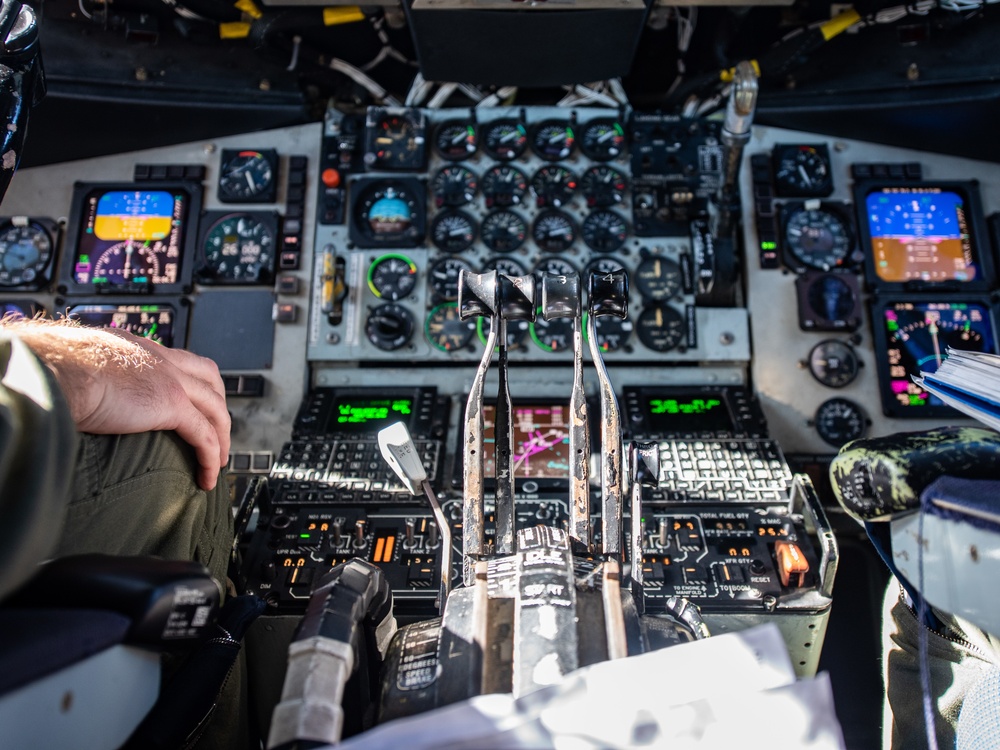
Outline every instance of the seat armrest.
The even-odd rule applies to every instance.
[[[105,609],[125,615],[132,622],[124,642],[163,649],[178,643],[202,638],[214,623],[218,613],[222,593],[219,585],[204,566],[196,562],[167,560],[150,557],[125,557],[90,554],[56,559],[42,566],[36,575],[3,603],[6,607]]]

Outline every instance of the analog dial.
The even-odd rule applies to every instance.
[[[642,261],[637,268],[634,275],[636,287],[646,299],[654,301],[664,301],[678,295],[683,287],[683,279],[681,267],[674,261],[654,255]]]
[[[785,247],[794,259],[807,267],[825,271],[844,264],[851,250],[852,244],[851,233],[844,219],[827,210],[799,208],[791,211],[785,221],[784,231]]]
[[[513,258],[507,257],[497,257],[486,260],[484,268],[488,270],[495,270],[499,273],[502,273],[512,277],[523,276],[527,275],[527,269],[518,261]]]
[[[860,363],[854,349],[847,343],[831,339],[819,343],[814,346],[809,355],[808,362],[809,371],[817,381],[831,388],[841,388],[854,381],[860,371]]]
[[[126,240],[107,248],[97,259],[94,264],[93,274],[95,278],[107,279],[110,284],[147,281],[160,275],[159,258],[149,242]]]
[[[628,186],[627,180],[623,174],[614,168],[604,165],[591,168],[585,172],[581,180],[581,188],[589,207],[609,207],[621,203],[624,199]]]
[[[655,305],[644,309],[636,322],[636,331],[641,342],[649,349],[659,352],[666,352],[677,348],[684,340],[687,328],[683,316],[672,307],[665,305]]]
[[[522,171],[513,166],[505,165],[500,165],[492,168],[483,175],[482,188],[487,208],[500,207],[507,207],[521,203],[527,193],[527,179]]]
[[[573,152],[575,147],[575,137],[573,129],[568,122],[557,120],[549,120],[541,123],[533,130],[532,139],[532,149],[537,156],[548,161],[558,161],[567,159]]]
[[[264,202],[273,200],[272,196],[276,181],[274,157],[271,152],[263,152],[251,150],[224,152],[220,170],[218,189],[219,199],[224,202]]]
[[[478,179],[472,171],[462,166],[456,165],[450,165],[439,170],[432,179],[431,186],[435,204],[438,208],[463,206],[471,202],[474,198],[478,189]]]
[[[473,270],[471,265],[465,261],[458,258],[450,257],[438,260],[428,270],[428,283],[436,299],[449,302],[456,301],[458,297],[459,281],[459,275],[462,270],[469,272]]]
[[[833,186],[828,153],[825,146],[795,145],[776,146],[774,157],[775,175],[775,183],[780,195],[794,197],[824,197],[832,192]]]
[[[539,207],[558,207],[570,202],[578,186],[578,181],[575,175],[564,167],[551,165],[542,168],[532,177],[531,188],[536,197],[536,202]]]
[[[617,251],[623,246],[628,236],[628,226],[625,220],[615,212],[608,210],[598,210],[590,213],[583,222],[582,229],[582,236],[586,244],[594,251],[608,253]]]
[[[502,210],[491,213],[483,220],[481,228],[481,235],[483,243],[492,251],[506,253],[516,250],[524,243],[527,233],[527,227],[523,219],[514,212]]]
[[[436,131],[434,145],[439,155],[448,160],[456,161],[468,158],[476,153],[478,146],[478,138],[475,126],[472,122],[460,120],[453,120],[442,123]]]
[[[368,277],[368,285],[373,294],[377,297],[394,301],[402,299],[412,293],[416,285],[417,275],[417,268],[413,261],[405,256],[396,254],[389,254],[376,259],[369,268]]]
[[[456,303],[448,302],[434,307],[429,313],[425,323],[425,334],[429,342],[439,350],[450,352],[466,348],[472,340],[476,333],[476,323],[475,319],[462,320]]]
[[[816,412],[814,419],[814,425],[819,435],[827,444],[839,448],[851,441],[861,438],[867,430],[867,419],[860,407],[852,401],[841,398],[834,398],[823,403]]]
[[[515,350],[524,347],[530,333],[531,324],[528,320],[516,319],[507,321],[507,346],[508,350]],[[485,347],[488,340],[488,336],[492,326],[492,319],[484,318],[476,318],[476,326],[477,336]]]
[[[536,320],[530,324],[531,337],[538,346],[545,351],[550,352],[565,351],[572,349],[574,325],[571,318],[555,318],[551,320],[544,320],[540,307],[536,314]]]
[[[590,158],[599,161],[607,161],[615,158],[623,153],[626,140],[624,130],[620,123],[613,120],[602,119],[600,120],[592,120],[581,127],[580,149]]]
[[[268,276],[273,266],[275,237],[272,228],[257,218],[244,214],[236,214],[220,218],[209,230],[204,241],[205,270],[208,277],[215,280],[236,283],[254,283]]]
[[[373,345],[384,351],[394,351],[406,345],[412,337],[414,326],[412,315],[402,306],[390,303],[377,306],[370,311],[365,327],[366,336]]]
[[[432,223],[431,236],[434,243],[442,251],[454,253],[461,252],[471,247],[475,239],[476,229],[475,221],[466,213],[456,210],[451,210],[437,215]]]
[[[51,261],[53,244],[51,237],[44,227],[33,222],[20,226],[8,224],[6,228],[0,231],[0,287],[11,287],[37,283],[43,280],[43,276]]]
[[[606,315],[595,318],[595,326],[598,345],[601,351],[607,353],[621,350],[626,345],[634,329],[634,325],[632,321],[611,315]]]
[[[576,237],[576,227],[571,217],[564,212],[554,209],[547,209],[537,216],[532,227],[532,237],[535,242],[543,251],[552,252],[564,252],[571,247]]]
[[[516,158],[523,154],[527,146],[527,133],[524,125],[515,120],[499,120],[485,126],[483,146],[487,154],[498,161],[508,161]]]

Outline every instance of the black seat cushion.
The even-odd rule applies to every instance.
[[[0,608],[0,695],[86,658],[122,641],[131,624],[129,618],[110,611]]]

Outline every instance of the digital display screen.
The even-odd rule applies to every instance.
[[[102,190],[91,191],[85,198],[81,219],[81,225],[72,272],[75,283],[112,287],[178,284],[189,195],[183,190]]]
[[[983,304],[976,302],[954,302],[898,302],[889,304],[883,311],[883,323],[886,331],[888,387],[894,406],[916,410],[928,406],[943,406],[942,402],[913,382],[912,377],[922,372],[933,373],[938,369],[949,347],[961,350],[996,353],[996,339],[988,308]]]
[[[565,479],[569,477],[569,404],[545,404],[541,405],[515,405],[513,411],[514,463],[514,478],[519,479]],[[489,479],[495,478],[495,406],[484,404],[484,478]]]
[[[885,188],[869,193],[866,198],[867,219],[875,272],[882,281],[899,283],[911,281],[938,282],[954,281],[969,282],[982,277],[969,229],[965,197],[954,191],[928,187]]]
[[[401,421],[409,426],[414,404],[413,398],[373,398],[340,396],[333,401],[331,424],[328,429],[334,432],[357,433],[374,433],[392,424]]]
[[[67,313],[69,317],[88,326],[113,328],[126,331],[168,347],[173,346],[175,325],[175,312],[172,307],[164,305],[137,305],[95,304],[93,305],[78,305],[69,309]]]
[[[721,394],[702,393],[690,394],[666,394],[661,397],[654,395],[647,396],[644,405],[649,432],[670,434],[702,432],[725,432],[732,431],[734,427],[729,410]]]

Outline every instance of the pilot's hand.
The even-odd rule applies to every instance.
[[[67,399],[73,419],[81,432],[100,434],[126,434],[159,430],[174,430],[195,449],[199,467],[197,480],[200,487],[209,491],[216,485],[219,471],[228,461],[231,421],[226,406],[224,386],[217,367],[213,361],[182,350],[173,350],[125,332],[87,328],[60,322],[53,324],[42,321],[21,321],[3,326],[17,334],[54,373]]]

